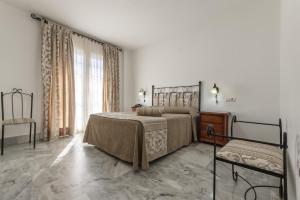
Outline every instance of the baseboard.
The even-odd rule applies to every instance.
[[[4,145],[5,147],[15,145],[27,143],[29,143],[29,135],[20,135],[22,136],[17,136],[5,138],[4,141]],[[37,142],[39,140],[40,136],[41,135],[37,133],[36,138]],[[32,141],[33,143],[33,139],[32,137]],[[0,141],[1,143],[1,138]]]

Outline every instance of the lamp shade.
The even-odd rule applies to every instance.
[[[145,90],[141,88],[139,91],[138,95],[141,96],[145,95]]]
[[[212,94],[218,94],[218,92],[216,88],[212,88],[211,91]]]
[[[219,89],[215,83],[214,84],[212,90],[211,88],[211,93],[214,94],[218,94],[219,93]]]

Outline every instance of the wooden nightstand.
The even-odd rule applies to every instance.
[[[201,112],[200,119],[200,130],[199,134],[200,142],[212,143],[213,144],[214,142],[213,137],[208,137],[207,132],[207,126],[208,124],[212,124],[217,134],[222,134],[226,136],[228,136],[228,122],[230,114],[231,113],[224,113],[206,112]],[[216,137],[216,144],[223,146],[224,145],[228,142],[228,140],[224,138],[218,137]]]

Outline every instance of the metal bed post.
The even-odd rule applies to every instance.
[[[199,85],[198,98],[198,108],[199,114],[200,116],[201,108],[201,86],[202,82],[200,81],[199,80]]]
[[[31,107],[30,114],[30,118],[32,118],[33,108],[33,93],[30,94],[31,100]],[[32,123],[29,123],[29,128],[30,126],[29,133],[29,143],[31,143],[32,128]]]
[[[1,142],[1,155],[3,155],[4,141],[4,126],[2,123],[2,127]],[[1,94],[1,102],[2,116],[2,122],[4,119],[4,108],[3,97],[4,95],[2,91]]]
[[[287,182],[287,171],[286,156],[286,149],[288,148],[287,143],[287,133],[285,132],[283,136],[283,161],[284,175],[283,180],[284,178],[284,200],[288,200]]]
[[[282,130],[282,122],[281,118],[279,118],[279,122],[280,136],[280,143],[282,146],[282,138],[283,136],[282,133],[283,135]]]
[[[155,86],[153,84],[152,86],[152,105],[153,107],[153,102],[154,94],[154,90]]]
[[[36,122],[34,122],[34,143],[33,146],[35,150],[36,142]]]
[[[1,94],[1,102],[2,116],[2,122],[4,119],[4,111],[3,98],[4,95],[2,91]]]

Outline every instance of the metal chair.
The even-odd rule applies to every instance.
[[[244,195],[244,199],[247,200],[247,194],[249,191],[253,191],[256,200],[257,198],[256,188],[278,188],[281,198],[283,197],[284,200],[288,200],[287,185],[287,169],[286,152],[288,147],[287,144],[287,135],[286,131],[282,136],[282,124],[280,118],[278,124],[274,124],[255,122],[242,121],[238,121],[236,116],[233,116],[231,126],[231,136],[225,136],[220,134],[216,134],[213,125],[209,124],[207,128],[207,134],[214,137],[214,152],[213,187],[213,200],[217,199],[216,198],[216,161],[219,161],[231,164],[232,166],[232,176],[234,181],[237,182],[239,178],[246,182],[250,187],[245,191]],[[247,139],[243,138],[233,137],[233,127],[235,123],[243,123],[273,126],[279,127],[279,136],[280,144]],[[254,186],[237,172],[234,167],[235,165],[241,167],[256,171],[280,178],[280,186],[258,185]],[[229,139],[229,142],[217,152],[216,149],[216,137],[224,137]]]
[[[1,148],[1,155],[3,155],[4,151],[4,140],[5,126],[17,125],[24,124],[28,124],[30,125],[29,136],[29,143],[31,143],[32,133],[31,135],[32,129],[32,123],[34,126],[34,131],[33,146],[35,150],[36,142],[36,122],[32,119],[33,101],[33,93],[27,94],[29,93],[25,93],[20,89],[14,88],[12,91],[7,93],[1,92],[1,100],[2,118],[1,125],[2,123],[2,127]],[[5,96],[10,96],[11,98],[11,118],[7,119],[5,119],[5,113],[6,113],[4,109],[8,107],[4,107],[4,102]],[[18,94],[20,98],[21,108],[21,116],[16,117],[15,114],[14,106],[15,102],[14,99]],[[24,117],[24,96],[29,96],[30,100],[30,113],[28,118]]]

